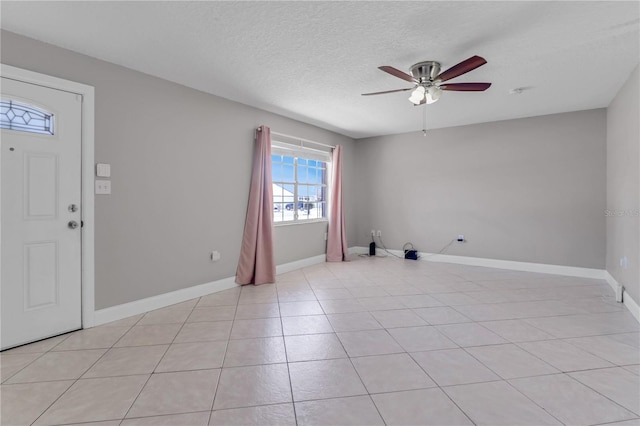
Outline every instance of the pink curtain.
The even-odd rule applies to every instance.
[[[343,205],[342,180],[342,148],[339,144],[333,151],[332,164],[332,176],[331,191],[332,201],[330,206],[328,230],[327,241],[327,261],[333,262],[348,261],[348,252]]]
[[[240,255],[236,276],[236,283],[243,285],[249,284],[275,283],[275,269],[273,234],[273,193],[271,171],[272,170],[270,129],[262,125],[256,132],[252,177],[245,226]]]

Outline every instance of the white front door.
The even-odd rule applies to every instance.
[[[2,106],[0,111],[1,135],[1,321],[0,348],[4,349],[81,328],[81,96],[75,94],[2,77],[1,91]]]

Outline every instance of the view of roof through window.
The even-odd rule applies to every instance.
[[[286,222],[304,220],[314,220],[326,218],[327,208],[326,200],[327,164],[323,161],[283,155],[272,155],[272,173],[274,217],[274,222]]]

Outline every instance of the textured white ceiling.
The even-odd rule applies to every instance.
[[[17,2],[1,1],[1,28],[220,96],[323,127],[356,138],[421,130],[423,107],[413,107],[406,92],[362,98],[361,93],[409,87],[407,83],[376,69],[383,64],[405,70],[418,61],[437,60],[445,69],[475,54],[484,57],[489,63],[451,82],[493,82],[492,88],[480,93],[445,92],[440,101],[427,107],[427,128],[436,128],[602,107],[606,107],[640,60],[639,33],[640,4],[636,1],[536,2],[339,2],[270,2],[191,2],[89,2]],[[524,86],[532,88],[519,95],[509,95],[511,89]]]

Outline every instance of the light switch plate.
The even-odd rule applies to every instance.
[[[110,177],[111,173],[110,164],[102,163],[97,163],[96,166],[96,176],[99,177]]]
[[[111,181],[109,180],[96,180],[95,183],[95,194],[100,195],[107,195],[111,194]]]

